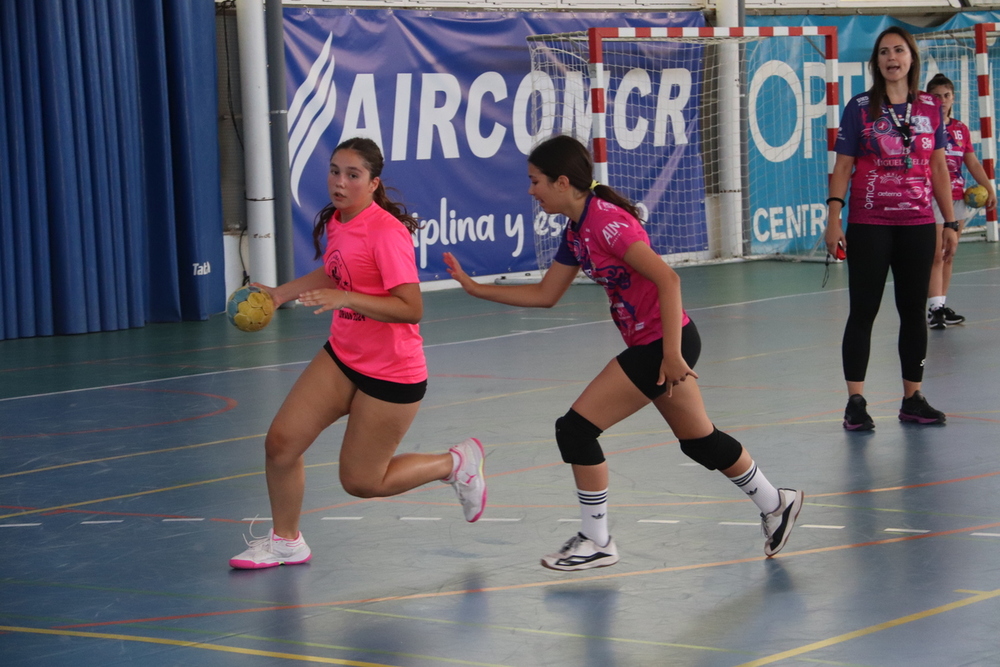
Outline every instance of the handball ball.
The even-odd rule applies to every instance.
[[[229,321],[240,330],[248,332],[256,332],[268,325],[272,318],[274,311],[273,301],[270,295],[257,287],[248,285],[240,288],[233,292],[229,297],[226,310]]]
[[[984,206],[988,197],[988,191],[984,186],[977,184],[966,189],[964,197],[966,205],[973,208],[980,208]]]

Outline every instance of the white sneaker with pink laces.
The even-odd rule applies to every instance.
[[[455,456],[456,466],[452,473],[443,480],[452,485],[462,505],[465,517],[468,522],[475,522],[480,518],[486,506],[487,494],[487,487],[484,475],[485,450],[479,440],[475,438],[470,438],[448,450]]]

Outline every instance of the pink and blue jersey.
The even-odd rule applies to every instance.
[[[836,153],[855,157],[854,171],[851,177],[848,213],[848,224],[856,223],[890,225],[932,224],[935,220],[931,205],[932,195],[930,158],[934,150],[945,147],[946,141],[939,100],[926,93],[918,93],[910,111],[911,142],[908,152],[903,137],[886,106],[877,120],[869,116],[869,96],[867,92],[852,98],[844,109],[835,147]],[[892,107],[901,124],[906,115],[906,103]]]
[[[389,290],[402,284],[419,283],[413,244],[408,229],[396,218],[373,202],[370,206],[346,223],[339,222],[339,211],[327,222],[327,242],[324,258],[325,271],[340,290],[379,296],[389,296]],[[400,383],[413,384],[426,380],[428,376],[421,335],[417,324],[381,322],[347,308],[333,311],[329,341],[338,359],[350,368],[369,377]]]
[[[947,141],[946,152],[946,160],[951,178],[952,192],[952,199],[955,201],[964,200],[965,181],[962,170],[966,154],[974,152],[970,131],[966,125],[956,119],[950,119],[945,128]]]
[[[636,271],[623,259],[626,252],[634,242],[650,243],[647,233],[636,219],[623,209],[611,203],[590,195],[585,203],[584,212],[579,221],[567,224],[562,241],[554,257],[554,261],[570,266],[580,266],[586,275],[604,288],[610,301],[611,315],[628,347],[655,342],[663,337],[657,285]],[[689,322],[689,317],[684,313],[681,327]]]

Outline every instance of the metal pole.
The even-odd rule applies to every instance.
[[[287,98],[285,88],[285,61],[284,54],[282,0],[265,0],[269,98],[271,128],[272,170],[274,193],[274,217],[278,283],[285,283],[295,278],[294,245],[294,233],[291,208],[287,120]]]
[[[268,107],[266,49],[263,0],[236,0],[242,96],[244,146],[249,262],[249,273],[252,281],[273,286],[277,284],[275,244],[273,183],[271,168],[271,146]]]

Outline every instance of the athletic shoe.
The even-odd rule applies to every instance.
[[[843,424],[843,428],[850,431],[866,431],[875,429],[874,422],[866,410],[867,402],[861,394],[855,394],[850,396],[845,410],[845,414]]]
[[[938,330],[947,328],[948,324],[945,317],[945,307],[941,307],[928,311],[928,316],[927,316],[929,328]]]
[[[804,499],[804,492],[787,488],[778,488],[780,503],[778,508],[769,514],[761,514],[762,530],[765,537],[764,551],[769,558],[780,551],[785,545],[797,518],[801,510]]]
[[[468,522],[475,522],[480,518],[485,508],[487,499],[487,487],[484,475],[484,465],[485,453],[482,445],[478,439],[470,438],[448,450],[458,457],[458,465],[451,475],[443,480],[452,485],[463,508],[465,517]]]
[[[922,425],[943,424],[946,422],[946,414],[931,407],[920,391],[916,391],[911,397],[903,399],[899,412],[898,417],[900,421],[906,421],[915,422]]]
[[[613,539],[609,538],[608,544],[602,547],[581,533],[570,538],[557,552],[544,556],[540,561],[544,567],[555,570],[566,571],[582,570],[613,565],[619,561],[619,555]]]
[[[274,567],[282,565],[294,565],[306,563],[311,559],[311,551],[300,532],[295,539],[291,540],[274,535],[273,530],[269,530],[269,534],[265,537],[246,540],[248,549],[230,559],[229,563],[232,568],[241,569],[257,569]]]
[[[966,319],[965,317],[957,314],[951,309],[945,306],[941,310],[943,311],[944,321],[948,326],[952,326],[964,323]]]

